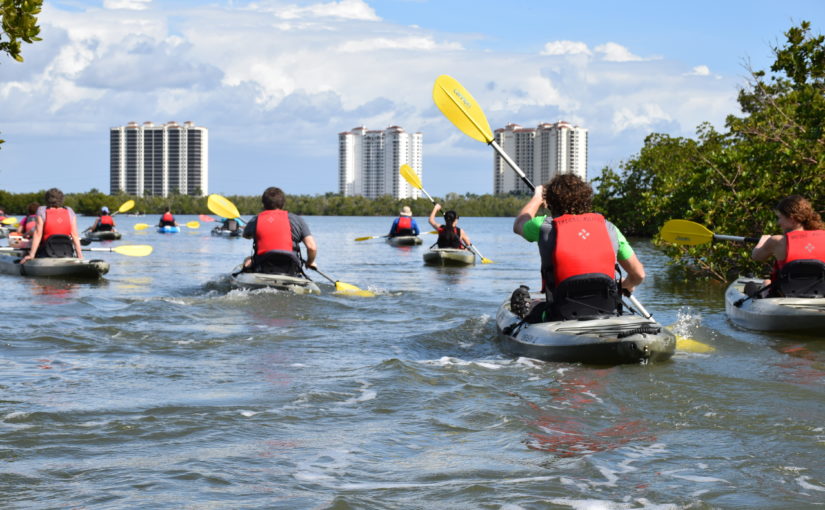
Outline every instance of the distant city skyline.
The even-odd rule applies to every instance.
[[[394,125],[382,130],[369,130],[364,126],[355,127],[349,131],[339,133],[339,193],[345,196],[364,196],[373,199],[387,194],[397,199],[416,198],[420,197],[420,191],[412,186],[400,176],[400,167],[405,164],[410,166],[418,176],[422,177],[423,133],[408,133],[402,127]]]
[[[432,193],[489,193],[492,149],[463,135],[434,107],[431,96],[433,81],[442,73],[455,77],[475,96],[492,126],[534,126],[558,118],[589,129],[588,179],[636,155],[651,131],[692,138],[703,121],[723,129],[726,115],[739,113],[736,93],[747,84],[747,67],[767,71],[773,62],[772,47],[784,45],[783,32],[807,19],[817,35],[824,29],[821,0],[695,2],[685,5],[638,2],[607,3],[594,10],[590,4],[535,2],[507,5],[483,0],[419,1],[355,0],[219,0],[209,3],[193,0],[56,0],[45,3],[39,18],[42,41],[23,45],[23,64],[4,57],[0,64],[0,138],[7,140],[0,148],[0,188],[14,192],[35,191],[56,186],[69,193],[107,188],[110,174],[109,143],[100,133],[129,120],[192,119],[210,129],[209,190],[223,194],[254,195],[273,184],[291,194],[320,194],[339,191],[337,132],[360,124],[379,129],[395,124],[426,135],[426,150],[422,163],[425,187]]]

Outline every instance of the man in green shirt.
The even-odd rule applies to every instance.
[[[621,283],[622,290],[630,293],[644,280],[645,274],[643,266],[618,228],[600,215],[592,213],[592,187],[576,175],[564,174],[554,177],[547,185],[537,187],[532,198],[522,209],[514,222],[513,231],[530,242],[538,242],[542,263],[541,274],[545,291],[552,291],[567,278],[599,273],[613,277],[615,261],[628,273]],[[542,206],[549,208],[552,216],[536,216]]]

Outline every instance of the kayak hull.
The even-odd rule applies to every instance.
[[[601,319],[574,321],[560,321],[518,325],[521,319],[510,311],[509,298],[498,310],[496,321],[502,348],[508,354],[555,362],[575,362],[588,364],[607,365],[647,362],[661,362],[670,359],[675,352],[676,338],[674,334],[651,319],[647,319],[634,315],[626,315]],[[534,297],[534,304],[543,301],[544,297],[537,293]]]
[[[122,233],[115,231],[102,231],[98,232],[90,232],[86,234],[85,238],[94,241],[107,241],[120,240],[122,237]]]
[[[397,236],[393,237],[387,237],[387,243],[393,246],[407,246],[420,245],[424,242],[420,237],[416,236]]]
[[[215,236],[227,238],[234,238],[242,236],[242,229],[232,230],[224,229],[220,227],[216,227],[211,230],[211,235]]]
[[[15,234],[9,234],[8,238],[10,247],[22,250],[26,250],[30,248],[31,244],[31,240],[19,235]]]
[[[825,298],[783,298],[785,297],[748,299],[739,306],[735,305],[738,301],[747,297],[744,291],[745,285],[750,282],[762,283],[762,279],[740,278],[730,284],[726,291],[725,298],[727,316],[736,325],[745,329],[764,331],[810,331],[815,330],[821,333],[825,328]]]
[[[321,294],[320,288],[314,281],[301,277],[296,277],[280,274],[274,274],[239,272],[241,268],[236,266],[230,278],[233,287],[241,289],[254,290],[266,288],[273,289],[298,294]]]
[[[423,254],[423,260],[426,265],[439,266],[469,266],[475,264],[475,254],[469,250],[455,249],[431,249]]]
[[[12,255],[4,254],[0,255],[0,273],[23,276],[42,277],[53,277],[97,279],[108,272],[110,267],[108,263],[102,260],[94,260],[71,258],[35,258],[22,265],[18,263],[22,252]]]
[[[157,232],[160,233],[177,233],[181,232],[180,227],[172,226],[167,226],[169,225],[162,227],[157,227]]]

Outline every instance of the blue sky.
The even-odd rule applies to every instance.
[[[604,165],[616,166],[639,151],[645,136],[653,131],[692,137],[699,122],[709,121],[721,128],[725,115],[737,112],[736,92],[746,81],[745,63],[766,70],[772,61],[771,46],[783,43],[783,31],[805,19],[821,34],[825,5],[821,0],[799,1],[590,2],[425,0],[247,1],[74,0],[46,2],[41,18],[42,42],[24,47],[24,64],[0,59],[0,137],[8,140],[0,149],[0,188],[19,193],[56,186],[68,191],[109,190],[108,130],[131,121],[193,121],[210,129],[209,192],[256,195],[265,187],[278,184],[289,193],[318,194],[337,190],[337,133],[362,125],[379,130],[393,124],[424,133],[424,185],[431,194],[492,192],[492,149],[459,133],[432,104],[431,87],[439,74],[452,74],[476,97],[494,129],[511,122],[527,126],[564,120],[590,129],[589,178],[595,177]]]

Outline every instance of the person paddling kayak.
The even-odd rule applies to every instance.
[[[283,209],[286,201],[285,193],[278,187],[269,187],[262,194],[263,211],[249,221],[244,228],[243,237],[254,240],[253,248],[254,252],[253,256],[246,259],[244,263],[244,271],[249,272],[294,275],[303,275],[302,264],[316,270],[315,261],[317,253],[317,246],[308,226],[302,218]],[[306,246],[306,261],[301,258],[300,242]]]
[[[110,214],[109,207],[103,206],[93,224],[87,230],[91,232],[103,232],[116,231],[114,218]]]
[[[574,174],[563,174],[555,177],[543,186],[536,187],[534,195],[514,220],[513,231],[529,242],[538,242],[541,264],[542,290],[547,296],[543,309],[536,307],[527,318],[528,322],[542,322],[546,320],[559,320],[576,315],[590,315],[593,310],[606,314],[616,314],[621,301],[615,279],[616,262],[627,272],[627,277],[621,281],[621,288],[630,293],[644,280],[645,274],[643,266],[618,228],[599,214],[592,212],[592,186]],[[524,302],[529,299],[528,289],[523,286],[514,292],[511,301],[514,311],[519,308],[525,315]],[[536,216],[542,205],[550,210],[551,216]],[[584,296],[596,296],[590,303]]]
[[[439,248],[466,249],[472,244],[465,231],[461,229],[457,226],[459,217],[455,211],[451,210],[444,213],[445,226],[440,225],[435,221],[435,216],[442,208],[440,204],[435,204],[431,212],[428,220],[431,226],[438,231],[438,239],[436,243]]]
[[[409,236],[418,236],[420,232],[417,224],[414,218],[412,218],[412,212],[410,206],[404,206],[399,213],[399,217],[394,220],[388,235],[388,237]]]
[[[27,215],[20,221],[17,233],[26,238],[31,238],[36,227],[37,210],[41,205],[37,202],[30,202],[27,207]]]
[[[36,257],[56,257],[60,258],[69,257],[83,258],[81,250],[80,239],[78,233],[75,213],[71,208],[63,205],[64,195],[62,191],[56,188],[51,188],[45,194],[45,205],[38,208],[36,212],[36,224],[29,253],[20,260],[21,265]]]
[[[763,283],[769,287],[760,289],[763,296],[782,296],[794,286],[793,280],[798,280],[802,275],[811,271],[825,271],[825,226],[820,215],[815,211],[808,200],[798,195],[792,195],[782,199],[775,208],[777,223],[783,233],[778,235],[762,235],[751,255],[754,260],[768,262],[771,258],[775,259],[770,278]],[[825,282],[820,278],[819,284],[808,279],[804,284],[811,293],[819,287],[819,296],[825,294]],[[744,291],[750,295],[755,293],[753,288]]]
[[[168,226],[173,227],[178,227],[178,224],[177,224],[173,214],[171,213],[171,209],[167,205],[163,214],[159,220],[158,227],[160,228]]]

